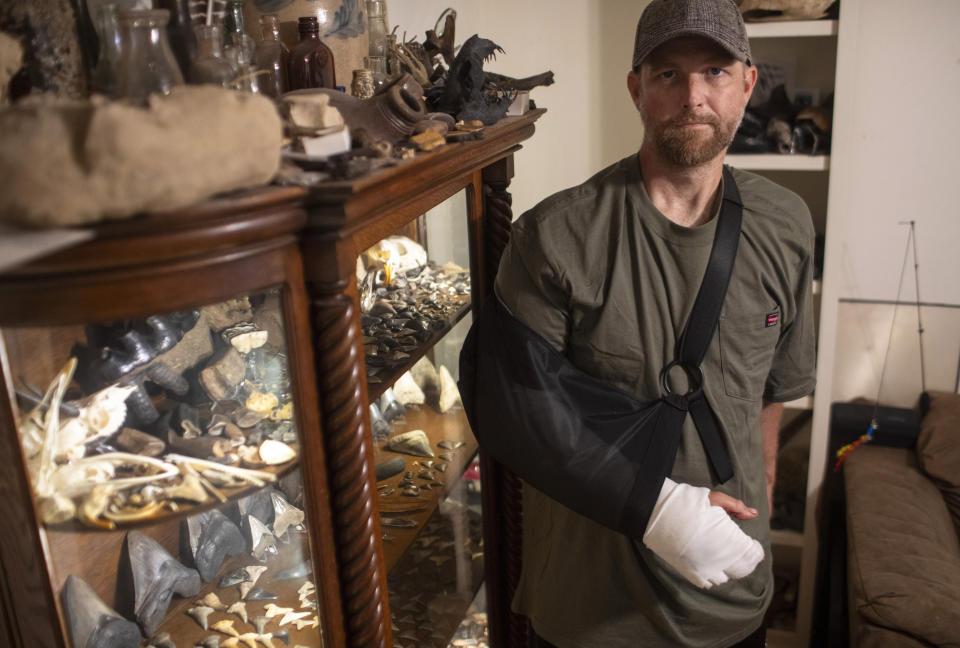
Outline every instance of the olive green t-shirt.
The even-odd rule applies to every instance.
[[[722,485],[714,482],[696,429],[688,416],[671,479],[726,492],[760,511],[757,519],[737,522],[764,546],[766,557],[750,576],[705,590],[696,588],[636,540],[611,530],[575,513],[527,485],[524,491],[523,572],[513,604],[517,611],[530,617],[537,633],[560,648],[675,647],[725,647],[757,630],[773,593],[763,447],[759,419],[763,401],[787,401],[810,393],[814,385],[815,343],[811,295],[814,233],[809,211],[798,196],[760,176],[732,169],[744,206],[738,253],[718,327],[702,365],[706,396],[717,417],[734,465],[734,477]],[[495,286],[500,300],[521,321],[539,333],[581,370],[648,401],[660,398],[659,371],[674,358],[675,346],[702,280],[716,228],[716,217],[700,227],[686,228],[671,222],[653,206],[642,182],[638,158],[634,155],[614,164],[582,184],[544,200],[514,223],[510,242],[503,255]]]

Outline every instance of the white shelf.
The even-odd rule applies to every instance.
[[[808,20],[804,21],[786,21],[752,22],[745,23],[748,37],[755,38],[802,37],[835,36],[838,32],[838,20]]]
[[[771,529],[771,545],[776,546],[802,548],[804,541],[803,533],[798,531],[775,529]]]
[[[726,163],[737,168],[748,170],[784,170],[807,171],[823,171],[829,169],[829,155],[794,155],[770,153],[768,154],[728,154],[725,159]]]

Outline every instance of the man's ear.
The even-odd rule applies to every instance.
[[[748,66],[744,65],[744,84],[745,104],[749,102],[749,101],[758,79],[758,70],[756,66]]]
[[[635,105],[639,110],[641,106],[642,90],[640,77],[638,73],[632,70],[627,74],[627,84],[629,93]]]

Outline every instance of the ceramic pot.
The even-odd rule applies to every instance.
[[[321,39],[334,53],[335,75],[340,85],[348,86],[354,69],[363,68],[363,57],[367,55],[369,47],[365,16],[364,0],[251,0],[245,4],[245,25],[258,25],[260,14],[273,13],[278,15],[281,40],[290,51],[299,43],[298,18],[305,16],[316,16],[319,22]]]

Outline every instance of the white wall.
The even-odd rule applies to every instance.
[[[549,3],[500,0],[453,2],[449,0],[388,0],[388,20],[407,32],[407,39],[423,40],[425,31],[432,28],[445,7],[457,10],[456,41],[457,46],[476,33],[497,43],[506,51],[484,69],[520,78],[552,70],[556,81],[553,86],[536,88],[531,95],[538,106],[549,110],[536,124],[537,132],[516,156],[516,176],[511,186],[515,217],[555,191],[577,184],[601,168],[639,149],[643,129],[626,89],[626,75],[629,70],[635,24],[645,2],[621,0],[558,0]]]
[[[956,0],[871,0],[850,5],[857,13],[842,25],[841,37],[852,44],[845,54],[847,65],[838,84],[830,210],[830,218],[837,223],[828,236],[828,261],[839,281],[836,294],[842,298],[895,300],[908,229],[899,221],[917,220],[922,301],[960,305],[960,209],[957,152],[960,147],[960,121],[957,117],[960,100],[960,3]],[[912,278],[902,298],[915,299]]]

